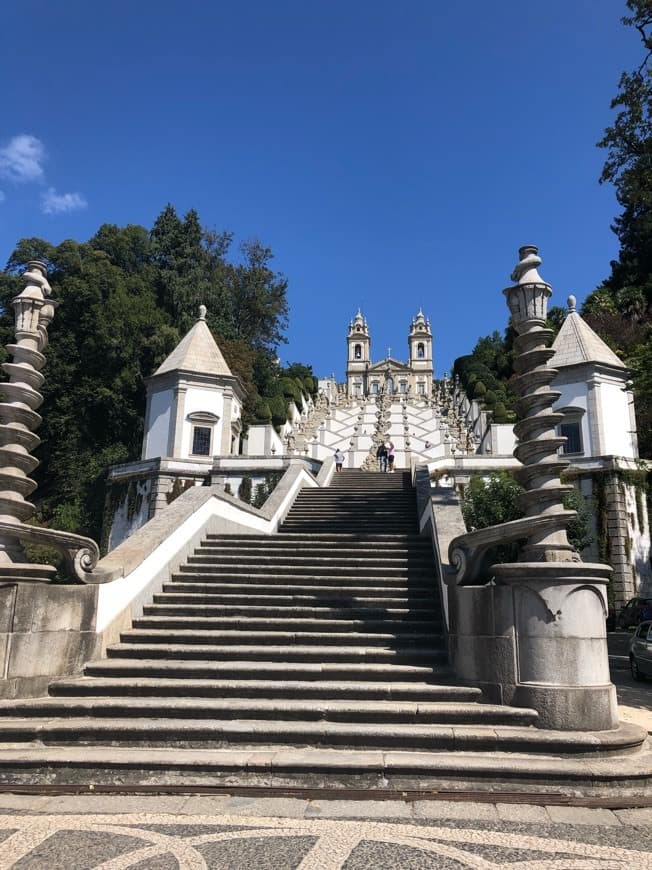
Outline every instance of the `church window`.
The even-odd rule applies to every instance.
[[[564,415],[563,420],[559,426],[558,433],[567,439],[565,444],[560,449],[561,454],[583,454],[584,450],[582,440],[582,431],[581,420],[584,413],[584,409],[570,406],[564,408],[556,409]]]
[[[379,391],[379,384],[376,380],[372,384],[372,392],[377,395]]]
[[[424,345],[421,341],[417,346],[417,358],[422,359],[425,357],[425,349]]]
[[[417,382],[417,392],[420,396],[425,394],[425,383],[421,382]]]
[[[357,360],[361,359],[362,355],[362,348],[360,344],[356,344],[354,350],[354,358]]]
[[[205,426],[193,426],[193,436],[192,455],[209,456],[210,454],[212,428]]]
[[[400,381],[399,386],[400,393],[405,394],[407,391],[407,381]]]
[[[567,441],[562,447],[562,454],[578,454],[583,453],[580,422],[575,420],[574,422],[568,422],[560,424],[560,435],[566,437]]]

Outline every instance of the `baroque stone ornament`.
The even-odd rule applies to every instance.
[[[526,491],[519,498],[525,517],[558,517],[545,529],[534,528],[521,552],[520,561],[570,561],[578,559],[568,541],[566,529],[577,513],[563,509],[562,497],[574,487],[561,484],[560,474],[569,463],[558,453],[566,439],[557,435],[556,428],[563,418],[562,414],[553,412],[552,407],[561,394],[549,387],[559,372],[547,364],[554,354],[550,346],[553,332],[546,328],[547,302],[552,294],[551,286],[541,279],[537,270],[542,261],[535,246],[525,246],[519,249],[519,261],[511,275],[516,284],[503,290],[510,311],[513,325],[518,335],[514,343],[516,377],[511,382],[519,395],[518,408],[520,420],[513,429],[519,442],[513,454],[523,465],[517,474]]]
[[[49,565],[28,563],[20,542],[26,541],[55,548],[63,554],[70,572],[78,580],[84,580],[95,566],[99,557],[98,546],[91,539],[26,524],[35,514],[34,504],[27,500],[38,484],[28,476],[39,464],[31,453],[41,441],[34,431],[43,422],[37,411],[43,400],[39,390],[45,380],[40,371],[45,363],[44,351],[48,343],[48,329],[58,304],[53,300],[45,263],[31,260],[23,277],[26,287],[12,301],[15,317],[15,343],[6,346],[13,359],[1,366],[9,378],[0,387],[5,401],[0,402],[0,581],[51,581],[57,569]]]
[[[537,273],[541,262],[536,246],[521,247],[519,261],[511,276],[515,283],[504,291],[517,335],[514,385],[519,397],[520,422],[514,428],[519,442],[513,453],[522,464],[518,473],[525,490],[521,497],[524,518],[454,537],[449,546],[449,558],[456,569],[458,586],[495,585],[496,611],[492,617],[501,628],[501,640],[511,635],[515,643],[500,665],[513,661],[514,675],[505,679],[502,690],[514,705],[537,709],[539,727],[563,730],[609,730],[618,726],[615,690],[610,681],[606,640],[607,586],[611,572],[609,565],[583,563],[568,542],[566,529],[576,512],[563,509],[563,495],[572,488],[561,484],[560,473],[567,465],[559,450],[566,441],[555,431],[562,417],[551,409],[560,394],[549,387],[558,372],[548,364],[553,354],[549,346],[551,331],[546,328],[547,302],[553,290]],[[493,546],[511,541],[524,541],[516,562],[487,565],[485,555]]]

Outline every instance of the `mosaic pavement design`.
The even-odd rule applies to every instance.
[[[237,815],[186,816],[146,813],[141,814],[63,815],[8,815],[0,817],[0,867],[42,870],[65,867],[77,870],[123,870],[128,867],[143,870],[201,870],[212,868],[247,868],[251,870],[339,870],[433,868],[440,870],[510,868],[528,870],[645,870],[652,867],[652,853],[635,849],[637,829],[630,829],[625,845],[590,842],[596,838],[568,826],[538,827],[538,835],[520,830],[499,830],[479,826],[415,824],[365,821],[252,817]]]

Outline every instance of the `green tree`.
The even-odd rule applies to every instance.
[[[50,330],[40,436],[37,501],[37,521],[100,538],[106,468],[111,464],[135,459],[140,455],[146,390],[145,382],[196,319],[200,303],[208,307],[208,322],[233,373],[242,379],[247,396],[243,413],[244,425],[256,418],[255,407],[267,422],[273,414],[260,399],[266,395],[278,395],[284,422],[286,410],[276,350],[287,321],[286,279],[271,270],[272,252],[258,243],[247,243],[235,262],[229,259],[232,234],[202,229],[197,213],[192,209],[181,219],[169,204],[156,220],[151,231],[142,226],[103,224],[87,243],[68,240],[56,246],[41,238],[20,239],[0,279],[0,363],[8,357],[4,346],[13,341],[13,313],[9,301],[23,288],[19,275],[31,258],[46,261],[55,298],[60,304]],[[297,364],[297,375],[308,375],[310,368]]]
[[[511,521],[523,517],[523,512],[519,502],[519,495],[525,490],[507,471],[497,471],[485,476],[474,475],[465,489],[462,504],[462,514],[468,530],[481,529]],[[569,543],[579,553],[592,543],[593,537],[590,530],[590,520],[591,512],[586,500],[579,491],[574,489],[564,495],[563,504],[566,509],[577,511],[577,518],[572,521],[567,530]],[[492,549],[487,558],[487,564],[502,561],[514,561],[518,555],[518,545],[506,544]]]
[[[626,0],[630,14],[622,19],[624,24],[635,29],[641,38],[642,52],[636,67],[621,74],[618,91],[610,106],[617,112],[613,122],[598,145],[606,150],[606,157],[600,181],[612,183],[622,210],[612,226],[620,242],[619,258],[611,263],[611,275],[585,301],[582,312],[593,328],[616,350],[633,372],[641,454],[652,454],[652,386],[641,363],[652,356],[652,127],[652,6],[648,0]]]

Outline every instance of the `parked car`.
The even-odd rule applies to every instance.
[[[629,657],[631,673],[634,680],[640,681],[647,677],[652,677],[652,621],[648,620],[640,624],[637,628],[630,642]]]
[[[637,625],[645,620],[652,619],[652,598],[636,597],[629,600],[625,606],[618,615],[616,621],[616,629],[626,629]]]

